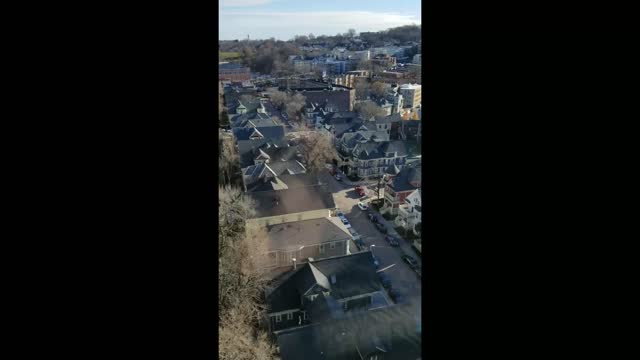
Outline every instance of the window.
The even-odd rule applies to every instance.
[[[282,319],[281,315],[276,315],[275,318],[276,323],[278,323],[282,321]]]
[[[324,244],[320,244],[322,245],[319,245],[319,252],[320,254],[324,254],[324,249],[325,251],[324,247]]]
[[[287,320],[292,320],[293,318],[293,313],[287,313]]]
[[[335,249],[336,245],[335,242],[331,242],[330,245],[330,249]]]

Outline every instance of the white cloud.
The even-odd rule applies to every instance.
[[[253,38],[266,38],[273,37],[283,40],[287,40],[298,34],[333,35],[346,32],[350,28],[354,28],[358,32],[377,31],[413,23],[421,24],[420,14],[410,15],[364,11],[330,11],[308,12],[255,12],[221,11],[220,16],[220,39],[238,39],[245,38],[248,33]]]
[[[222,7],[244,7],[260,5],[268,4],[269,3],[273,1],[271,0],[219,0],[219,6]]]

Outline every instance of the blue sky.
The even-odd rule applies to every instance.
[[[264,39],[272,37],[282,40],[287,40],[298,34],[333,35],[346,32],[350,28],[354,28],[357,32],[366,31],[378,31],[393,27],[414,23],[421,24],[421,0],[255,0],[219,0],[219,35],[221,40],[244,39],[249,35],[251,39]]]

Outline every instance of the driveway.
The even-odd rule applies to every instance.
[[[417,275],[401,258],[404,248],[410,247],[410,244],[403,244],[404,240],[400,237],[401,247],[395,248],[389,246],[384,239],[384,235],[380,233],[370,221],[367,216],[367,212],[359,209],[356,205],[360,199],[353,187],[349,186],[337,181],[325,171],[321,176],[322,182],[327,182],[330,190],[333,194],[336,205],[346,216],[354,230],[358,232],[362,237],[366,245],[369,245],[374,255],[380,258],[380,269],[395,264],[395,265],[384,271],[392,282],[392,288],[396,288],[405,298],[408,301],[420,301],[421,291],[421,282]],[[367,202],[378,197],[371,190],[367,190],[371,192],[370,199],[364,201]],[[421,259],[414,255],[409,255],[413,256],[421,266]],[[381,215],[377,214],[379,220],[383,220]]]

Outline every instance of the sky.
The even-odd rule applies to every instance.
[[[251,39],[266,39],[273,37],[279,40],[288,40],[297,35],[334,35],[347,32],[352,27],[356,32],[377,31],[399,26],[411,24],[421,25],[421,0],[219,0],[219,32],[220,40],[246,39],[248,34]]]

